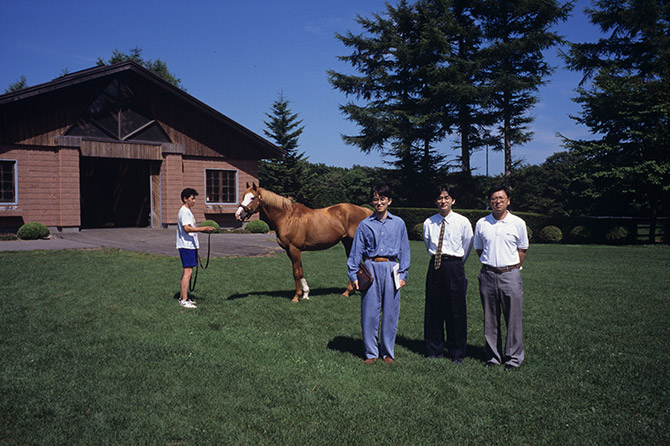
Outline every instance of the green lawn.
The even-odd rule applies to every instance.
[[[670,443],[670,348],[670,246],[604,246],[532,245],[523,271],[526,360],[520,370],[484,369],[482,319],[477,283],[478,260],[473,256],[468,262],[469,356],[463,365],[423,358],[423,315],[424,281],[428,257],[421,242],[411,242],[413,258],[408,285],[403,291],[395,365],[362,365],[359,297],[340,298],[346,279],[343,248],[304,254],[303,263],[312,292],[310,301],[292,305],[293,283],[286,257],[213,259],[208,270],[201,271],[194,296],[200,308],[185,311],[175,301],[181,269],[178,259],[109,250],[0,252],[0,372],[0,445],[115,444],[199,445],[206,444],[498,444],[645,445]]]

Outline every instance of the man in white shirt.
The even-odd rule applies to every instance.
[[[478,221],[475,227],[474,247],[482,263],[482,268],[479,274],[480,295],[484,313],[484,328],[487,356],[486,367],[505,364],[505,370],[514,369],[520,366],[524,359],[524,350],[522,324],[523,287],[520,272],[529,244],[525,221],[507,211],[510,204],[510,191],[504,186],[495,186],[489,192],[489,200],[492,213]],[[504,351],[502,356],[502,338],[500,328],[500,317],[501,307],[507,329]]]
[[[426,279],[426,296],[424,322],[424,337],[426,345],[426,357],[431,358],[443,357],[445,344],[445,325],[447,334],[446,339],[447,357],[457,364],[462,364],[467,345],[467,323],[466,300],[467,281],[464,266],[472,247],[473,235],[472,226],[467,218],[451,210],[455,200],[450,187],[442,185],[436,188],[434,196],[438,212],[424,221],[423,227],[425,247],[431,256]]]
[[[198,267],[197,251],[199,244],[197,232],[212,232],[216,228],[209,226],[197,227],[195,219],[191,210],[195,204],[198,193],[195,189],[187,188],[181,192],[181,197],[183,204],[179,211],[178,218],[176,246],[179,251],[183,268],[183,273],[180,284],[180,298],[179,302],[182,307],[189,308],[196,308],[195,303],[188,296],[189,286],[194,267]]]

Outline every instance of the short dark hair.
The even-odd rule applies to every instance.
[[[378,184],[380,185],[375,185],[371,188],[370,195],[371,200],[376,192],[377,193],[379,197],[386,197],[390,199],[392,199],[393,198],[391,189],[388,185],[384,184]]]
[[[448,185],[438,185],[434,190],[433,198],[435,199],[439,198],[442,193],[443,192],[447,192],[448,195],[453,199],[455,198],[452,187]]]
[[[511,193],[510,189],[506,186],[502,184],[501,184],[493,186],[489,189],[488,194],[488,199],[490,200],[492,195],[496,192],[500,191],[504,191],[507,196],[507,198],[511,198]]]
[[[191,196],[198,196],[198,192],[195,189],[191,188],[186,188],[182,190],[181,194],[181,198],[182,202],[184,201]]]

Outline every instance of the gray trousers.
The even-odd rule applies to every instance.
[[[520,366],[524,359],[524,346],[523,341],[522,318],[523,287],[519,268],[503,273],[496,273],[482,268],[478,276],[480,293],[484,316],[484,331],[487,355],[487,361],[497,364],[503,363],[515,367]],[[500,322],[501,310],[504,317],[507,330],[505,339],[504,356],[501,356],[502,340]]]

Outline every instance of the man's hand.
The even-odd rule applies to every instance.
[[[399,289],[405,286],[406,284],[406,283],[403,279],[399,279]]]
[[[356,280],[352,282],[352,286],[353,286],[355,290],[359,290],[359,287],[358,280]]]

